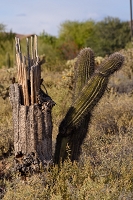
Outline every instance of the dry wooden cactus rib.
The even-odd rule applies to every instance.
[[[78,72],[80,72],[75,80],[79,82],[77,85],[81,89],[76,88],[75,100],[70,108],[67,113],[65,117],[62,121],[59,128],[59,133],[57,137],[55,156],[55,163],[59,163],[61,159],[65,160],[66,150],[65,152],[67,142],[69,146],[71,151],[71,159],[74,160],[78,158],[79,154],[79,150],[83,140],[86,135],[88,125],[90,120],[91,112],[96,104],[97,104],[104,93],[108,83],[108,79],[110,75],[116,71],[122,66],[124,59],[124,57],[119,53],[115,53],[113,54],[108,58],[103,61],[99,67],[99,69],[94,73],[93,74],[94,64],[94,58],[93,51],[89,48],[84,48],[80,53],[77,59],[77,63],[78,67]],[[86,73],[91,71],[90,76]],[[77,148],[77,152],[75,154],[75,148]],[[85,124],[86,128],[84,130],[84,126]],[[85,83],[87,79],[87,83],[85,85]],[[78,77],[80,76],[85,76],[83,77]]]

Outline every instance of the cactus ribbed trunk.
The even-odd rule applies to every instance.
[[[73,101],[75,101],[80,93],[82,89],[88,81],[93,74],[94,72],[94,53],[91,48],[86,48],[82,50],[81,51],[78,56],[77,59],[77,60],[74,67],[74,95],[73,93],[74,98]]]
[[[118,53],[113,54],[101,64],[101,66],[93,74],[94,68],[94,56],[92,50],[89,48],[84,48],[80,53],[77,59],[78,73],[77,79],[75,79],[77,87],[75,91],[74,101],[68,111],[66,115],[60,124],[59,131],[56,142],[56,147],[54,159],[55,159],[55,163],[59,164],[62,159],[63,162],[67,155],[67,144],[70,149],[70,155],[69,155],[71,160],[78,160],[80,153],[80,149],[83,141],[86,136],[91,115],[91,113],[94,107],[99,101],[106,89],[108,82],[109,76],[121,67],[123,63],[124,59],[122,55]],[[87,72],[92,72],[90,74]]]

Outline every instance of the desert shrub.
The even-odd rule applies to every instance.
[[[82,149],[83,153],[81,157],[85,162],[86,157],[90,156],[90,161],[93,167],[94,179],[101,180],[101,179],[105,181],[109,188],[109,199],[123,199],[124,197],[127,199],[131,199],[133,192],[132,160],[133,146],[133,112],[132,97],[125,94],[121,95],[111,94],[110,95],[106,94],[100,102],[99,104],[93,112],[92,121],[89,129],[88,136],[84,142]]]
[[[5,179],[1,179],[0,187],[4,188],[5,194],[3,199],[27,199],[46,199],[50,200],[61,199],[66,199],[70,200],[79,199],[106,199],[113,200],[133,199],[133,161],[132,157],[133,153],[133,112],[132,89],[132,85],[130,84],[132,81],[132,51],[131,49],[127,51],[122,51],[125,56],[125,63],[121,70],[112,76],[108,86],[109,88],[94,110],[92,114],[91,122],[89,126],[89,130],[86,138],[82,146],[82,152],[78,163],[71,163],[69,159],[64,162],[60,169],[56,166],[46,170],[27,178],[27,181],[22,181],[19,176],[14,174],[10,171],[12,178],[9,180]],[[44,67],[42,70],[43,83],[47,89],[48,93],[56,103],[56,105],[53,109],[52,113],[53,119],[53,151],[59,124],[66,113],[71,103],[72,94],[70,89],[72,72],[72,68],[68,66],[64,65],[61,71],[52,71]],[[9,148],[9,140],[13,141],[12,120],[12,110],[8,99],[4,99],[0,95],[0,102],[1,106],[0,113],[0,145],[4,143],[6,152]],[[13,74],[10,70],[1,69],[0,78],[0,91],[1,91],[10,85],[10,80]],[[13,157],[8,157],[7,162],[13,162]],[[43,84],[41,89],[45,90]],[[126,86],[122,92],[123,86]],[[6,170],[4,176],[6,176]]]
[[[133,61],[132,63],[133,57],[133,49],[131,48],[127,50],[121,50],[120,52],[124,55],[125,59],[124,64],[121,70],[120,70],[114,74],[110,80],[109,87],[111,87],[116,91],[120,93],[132,93],[133,91],[133,80],[132,82],[133,74]]]
[[[44,65],[41,67],[48,69],[48,71],[53,71],[55,72],[60,71],[62,70],[64,65],[64,61],[60,59],[59,58],[59,57],[56,51],[52,46],[53,45],[43,43],[39,46],[41,47],[39,50],[39,55],[44,55],[42,54],[46,55],[46,59],[45,59],[46,61]]]
[[[12,117],[12,110],[11,106],[9,102],[9,85],[11,84],[11,80],[14,75],[15,77],[15,69],[11,68],[13,69],[0,69],[0,103],[1,107],[0,112],[0,157],[2,158],[5,156],[3,155],[8,156],[11,154],[11,150],[13,147],[13,134]]]
[[[71,163],[69,159],[65,162],[63,166],[61,166],[60,171],[56,166],[47,172],[43,172],[39,175],[35,175],[28,178],[26,182],[24,182],[18,177],[14,177],[13,182],[7,182],[7,191],[3,199],[5,200],[8,199],[49,199],[47,200],[62,199],[71,200],[78,199],[76,200],[85,199],[125,199],[123,198],[130,199],[133,197],[132,190],[133,189],[131,181],[133,177],[129,172],[132,173],[131,163],[127,168],[121,165],[123,174],[117,174],[117,171],[121,171],[118,169],[116,169],[116,166],[107,171],[105,167],[103,172],[101,169],[103,167],[101,166],[95,168],[91,166],[89,158],[86,157],[86,162],[82,163]]]
[[[133,62],[132,64],[133,56],[133,50],[132,48],[125,50],[124,49],[119,52],[125,57],[124,63],[121,69],[113,74],[110,79],[109,81],[108,88],[116,92],[121,93],[132,93],[133,91],[133,80],[132,82],[133,74]],[[73,60],[68,60],[66,63],[66,67],[63,71],[63,82],[72,89],[73,77],[74,64],[76,61],[76,59],[71,59]],[[96,66],[97,70],[101,63],[106,58],[100,57],[99,56],[95,58],[95,68]]]
[[[42,70],[42,74],[43,80],[44,78],[43,84],[46,88],[48,93],[54,101],[57,104],[53,107],[52,111],[53,125],[53,149],[54,147],[56,138],[58,131],[59,124],[62,119],[67,111],[67,110],[71,103],[71,94],[69,90],[69,88],[64,82],[63,73],[58,71],[59,72],[52,72],[45,69]],[[44,90],[44,88],[42,85],[42,89]]]

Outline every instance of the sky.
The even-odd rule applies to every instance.
[[[130,21],[130,0],[0,0],[0,23],[6,25],[6,31],[12,30],[12,32],[20,34],[36,34],[38,35],[44,31],[49,34],[57,37],[60,29],[60,25],[67,20],[73,21],[77,21],[81,22],[92,19],[92,20],[99,21],[103,20],[107,16],[119,18],[121,21]]]

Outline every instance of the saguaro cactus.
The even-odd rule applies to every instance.
[[[75,99],[67,113],[65,117],[62,121],[59,128],[59,133],[57,137],[55,155],[55,163],[59,163],[61,159],[64,160],[66,156],[66,145],[68,144],[71,151],[71,160],[73,160],[78,159],[82,142],[86,135],[89,121],[90,121],[91,113],[94,107],[98,102],[104,93],[108,83],[108,79],[110,75],[121,67],[123,63],[124,59],[124,58],[121,54],[117,53],[112,54],[111,56],[101,63],[101,66],[99,66],[98,70],[96,70],[94,74],[90,74],[91,78],[88,80],[89,75],[88,77],[88,74],[86,79],[86,71],[90,72],[91,70],[93,73],[94,63],[94,59],[92,50],[89,48],[85,48],[87,49],[82,50],[80,54],[80,56],[78,56],[77,63],[79,69],[80,67],[79,73],[80,71],[83,73],[78,74],[85,77],[80,77],[79,80],[81,80],[79,85],[80,85],[79,90],[79,92],[77,88],[75,91],[76,91]],[[85,80],[89,81],[85,84]],[[84,73],[83,71],[85,68]],[[77,80],[78,82],[78,77]]]
[[[39,59],[37,52],[37,37],[31,37],[30,43],[27,37],[27,56],[22,55],[19,41],[16,37],[16,56],[18,71],[17,83],[15,83],[15,79],[10,87],[10,99],[13,111],[14,137],[14,144],[16,164],[16,169],[24,173],[28,170],[34,170],[40,166],[40,162],[44,167],[45,163],[53,162],[52,153],[52,119],[51,112],[52,108],[55,104],[53,100],[41,88],[41,66],[44,61]],[[122,55],[118,53],[114,53],[101,64],[97,70],[95,70],[94,59],[94,52],[89,48],[85,48],[79,53],[75,66],[75,84],[72,104],[61,123],[60,122],[59,131],[57,138],[54,159],[54,163],[58,163],[66,158],[67,154],[67,143],[70,149],[70,157],[72,161],[79,158],[81,145],[87,133],[92,111],[94,107],[98,102],[104,93],[108,83],[109,76],[121,67],[124,59]]]
[[[77,58],[77,62],[75,63],[74,70],[74,97],[73,101],[77,98],[82,89],[93,74],[94,72],[94,53],[90,48],[86,48],[82,50],[81,51],[78,56]]]

